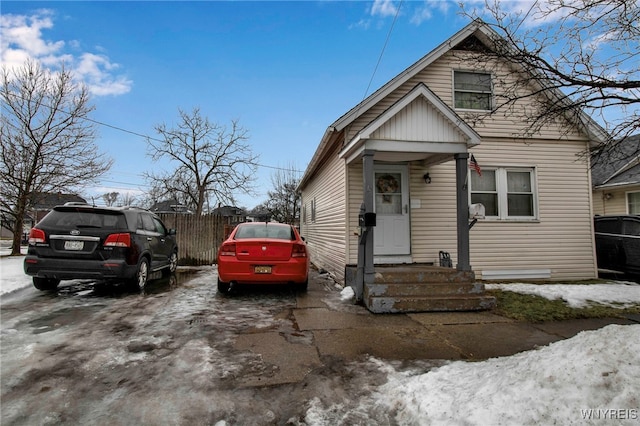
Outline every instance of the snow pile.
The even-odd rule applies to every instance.
[[[392,364],[372,358],[368,361],[387,374],[387,382],[370,393],[366,393],[356,400],[325,406],[318,397],[311,400],[304,420],[310,425],[343,424],[459,425],[613,424],[637,425],[640,420],[640,325],[611,325],[598,330],[582,332],[570,339],[554,343],[540,349],[521,353],[514,356],[490,359],[482,362],[456,361],[421,374],[415,371],[398,371]]]
[[[640,303],[640,285],[635,283],[618,281],[600,284],[551,284],[547,285],[518,283],[498,284],[485,284],[486,290],[501,290],[540,296],[551,300],[560,299],[564,300],[568,305],[574,308],[580,308],[587,307],[592,301],[610,306],[623,308]]]
[[[483,362],[455,362],[418,376],[395,373],[391,375],[388,383],[381,387],[377,395],[377,404],[385,404],[394,414],[398,424],[477,424],[481,425],[520,424],[579,424],[589,420],[618,419],[623,424],[638,424],[640,416],[640,325],[611,325],[599,330],[583,332],[571,339],[557,342],[538,350],[526,352],[509,357],[491,359]]]
[[[0,294],[6,294],[22,288],[31,286],[32,281],[31,277],[25,274],[23,268],[24,256],[4,256],[0,258]]]

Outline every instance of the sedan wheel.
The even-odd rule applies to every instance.
[[[218,278],[217,284],[218,292],[224,294],[228,293],[230,289],[230,283],[223,282]]]

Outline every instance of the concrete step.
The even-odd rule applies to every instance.
[[[447,296],[431,296],[381,297],[383,296],[365,298],[365,305],[372,313],[392,313],[425,312],[460,311],[468,311],[487,310],[495,307],[496,301],[494,297],[483,295],[451,295]]]
[[[364,297],[371,296],[390,296],[394,297],[405,296],[431,296],[450,295],[481,294],[485,291],[483,283],[471,282],[402,282],[380,283],[374,282],[373,284],[365,286],[364,291]]]
[[[455,269],[436,266],[397,265],[392,267],[376,266],[375,271],[375,283],[382,283],[468,283],[475,281],[475,275],[473,271],[459,271]]]

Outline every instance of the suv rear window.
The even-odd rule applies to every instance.
[[[48,214],[38,225],[45,226],[65,228],[94,228],[117,229],[126,229],[126,223],[125,216],[119,212],[84,210],[61,210],[55,209]]]

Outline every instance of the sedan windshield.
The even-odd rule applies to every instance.
[[[288,240],[294,240],[295,238],[292,229],[289,225],[273,224],[267,223],[269,224],[249,225],[240,225],[235,235],[235,240],[255,238],[266,238]]]

